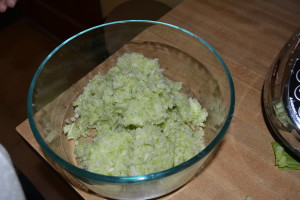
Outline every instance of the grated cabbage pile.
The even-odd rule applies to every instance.
[[[171,168],[191,158],[205,147],[203,141],[204,132],[203,127],[208,114],[206,109],[202,107],[196,99],[188,98],[181,90],[182,86],[181,82],[174,82],[165,77],[157,59],[149,59],[138,53],[126,53],[119,57],[115,66],[109,70],[106,75],[99,74],[92,78],[81,94],[73,103],[74,109],[74,115],[66,124],[63,129],[69,139],[75,140],[75,156],[80,162],[79,166],[87,170],[95,173],[113,176],[132,176],[157,172]],[[89,137],[92,141],[83,139]]]

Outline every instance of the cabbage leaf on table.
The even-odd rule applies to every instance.
[[[275,157],[275,165],[278,166],[279,169],[286,170],[300,170],[300,162],[295,159],[290,155],[286,152],[282,146],[276,142],[272,142],[272,146],[274,151]]]

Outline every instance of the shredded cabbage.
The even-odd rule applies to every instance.
[[[92,78],[81,94],[73,103],[74,109],[74,116],[67,121],[63,129],[69,139],[75,140],[75,156],[80,162],[80,167],[95,173],[114,176],[131,176],[158,172],[176,166],[189,159],[201,151],[205,146],[203,141],[205,121],[208,114],[206,109],[202,107],[196,99],[188,98],[181,90],[182,86],[181,82],[175,82],[165,77],[157,59],[149,59],[138,53],[127,53],[118,58],[116,65],[104,75],[99,74]],[[83,138],[93,138],[89,140]]]

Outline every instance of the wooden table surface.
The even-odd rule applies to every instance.
[[[236,98],[235,113],[227,134],[221,145],[216,157],[203,172],[181,189],[163,198],[164,199],[237,199],[242,200],[246,196],[252,196],[254,200],[263,199],[300,199],[300,171],[283,171],[274,166],[274,156],[271,145],[274,140],[263,116],[261,101],[262,90],[264,79],[268,72],[268,68],[280,50],[287,40],[300,24],[300,0],[246,0],[242,1],[232,0],[186,0],[159,20],[182,27],[201,37],[214,47],[224,60],[231,72],[235,86]],[[17,127],[18,132],[40,153],[40,149],[33,137],[27,121]],[[81,191],[77,190],[85,199],[103,199]]]

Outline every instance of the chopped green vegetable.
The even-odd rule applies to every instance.
[[[70,139],[75,139],[75,157],[80,160],[80,166],[85,169],[96,173],[114,176],[129,176],[152,173],[168,169],[189,159],[198,153],[205,147],[203,141],[205,121],[208,115],[206,109],[202,107],[196,99],[189,98],[181,91],[182,83],[172,81],[165,77],[157,59],[149,59],[138,53],[128,53],[118,58],[116,66],[110,69],[107,74],[103,76],[99,74],[92,78],[80,96],[73,102],[74,110],[74,115],[70,120],[66,120],[64,131]],[[85,137],[90,137],[93,141],[86,141]]]
[[[253,200],[252,196],[245,196],[244,200]]]
[[[275,163],[278,167],[279,169],[290,170],[300,170],[300,163],[287,153],[281,145],[276,142],[272,142],[272,146],[275,154]]]
[[[284,127],[288,130],[290,130],[291,129],[290,124],[288,119],[290,118],[287,115],[283,104],[282,101],[278,100],[274,100],[273,103],[273,108],[275,112],[275,113],[277,116],[277,118],[280,122],[283,127]]]

